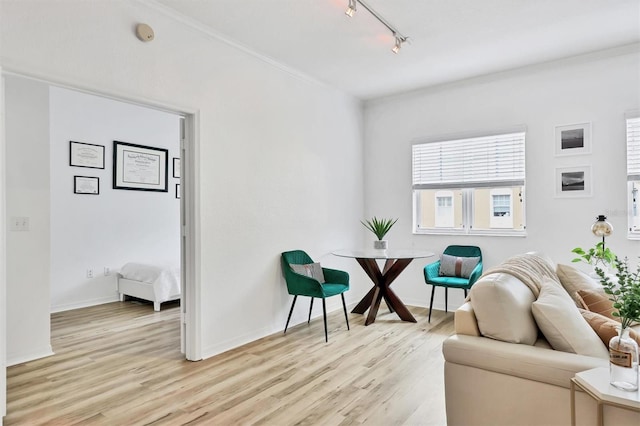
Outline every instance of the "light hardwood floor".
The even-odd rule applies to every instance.
[[[427,309],[409,308],[418,320],[417,324],[402,322],[383,305],[375,323],[365,328],[363,315],[349,314],[351,330],[347,331],[342,311],[337,311],[329,315],[329,344],[325,343],[321,318],[290,328],[286,335],[278,333],[201,362],[186,362],[179,351],[179,310],[175,304],[156,312],[148,305],[116,302],[52,315],[52,343],[55,356],[10,367],[8,371],[8,399],[5,425],[225,425],[248,424],[273,425],[315,424],[330,425],[364,424],[371,425],[446,425],[444,402],[442,341],[453,332],[453,314],[434,311],[431,324],[426,321]]]

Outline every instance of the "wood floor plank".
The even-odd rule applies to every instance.
[[[401,321],[382,307],[374,324],[364,327],[365,315],[350,314],[351,331],[346,330],[342,310],[328,315],[329,342],[325,344],[322,320],[318,319],[289,328],[286,335],[278,333],[200,362],[187,362],[179,351],[179,309],[177,304],[164,305],[161,312],[154,312],[152,306],[133,302],[115,302],[109,304],[52,314],[52,336],[54,356],[7,368],[7,414],[4,425],[331,425],[445,425],[442,341],[453,332],[453,314],[433,311],[431,325],[427,321],[428,310],[409,307],[418,322],[414,324]]]

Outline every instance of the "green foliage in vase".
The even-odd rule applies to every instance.
[[[571,260],[574,262],[584,262],[594,266],[601,265],[607,267],[613,267],[616,256],[609,248],[605,248],[603,242],[599,242],[587,251],[579,247],[574,248],[571,252],[579,256]]]
[[[371,220],[360,221],[365,227],[375,234],[378,240],[382,240],[387,233],[388,233],[392,226],[396,223],[398,219],[387,219],[383,218],[379,219],[374,216]]]
[[[628,259],[621,260],[615,256],[614,263],[616,271],[617,282],[612,281],[610,277],[606,274],[604,270],[596,266],[595,270],[599,277],[600,281],[604,288],[605,293],[609,295],[609,299],[613,302],[613,306],[615,310],[611,315],[620,318],[622,330],[628,327],[633,323],[640,321],[640,262],[635,271],[630,270],[628,263]]]

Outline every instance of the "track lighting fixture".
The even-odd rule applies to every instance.
[[[391,49],[394,54],[395,54],[399,53],[400,49],[401,49],[402,45],[406,40],[406,38],[398,36],[397,34],[394,34],[395,42],[395,44],[393,48]]]
[[[353,17],[356,11],[357,5],[357,4],[356,0],[349,0],[349,4],[347,10],[346,8],[345,14],[350,17]]]
[[[357,6],[357,2],[358,3],[379,21],[391,31],[394,37],[395,41],[394,47],[391,49],[393,53],[399,53],[403,43],[408,41],[408,37],[403,35],[393,26],[387,21],[378,13],[374,10],[362,0],[349,0],[348,4],[348,8],[346,9],[345,14],[350,17],[353,17],[356,11]]]

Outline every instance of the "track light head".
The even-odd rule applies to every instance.
[[[345,14],[350,17],[353,17],[355,13],[357,8],[357,4],[356,0],[349,0],[349,4],[347,10],[346,8]]]
[[[408,40],[406,39],[408,38],[400,36],[394,33],[395,40],[395,44],[393,48],[391,49],[394,54],[398,54],[404,42]]]

